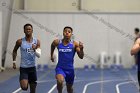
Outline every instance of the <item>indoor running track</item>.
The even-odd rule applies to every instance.
[[[74,87],[74,93],[140,93],[138,92],[138,88],[137,75],[136,77],[137,72],[136,69],[103,69],[105,70],[99,69],[75,69],[75,74],[76,74],[75,78]],[[38,71],[38,81],[37,92],[35,93],[57,93],[55,75],[54,77],[55,73],[54,69],[43,69],[45,70]],[[18,79],[19,81],[19,74],[15,76],[4,82],[0,83],[0,93],[29,93],[29,91],[23,91],[20,89]],[[66,87],[64,84],[63,93],[67,93],[66,91]]]

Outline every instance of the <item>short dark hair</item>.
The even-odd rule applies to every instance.
[[[135,28],[135,32],[139,32],[139,28]]]
[[[31,26],[32,28],[34,27],[30,24],[28,23],[24,25],[24,30],[27,26]]]
[[[68,26],[67,26],[65,27],[64,27],[63,31],[67,28],[71,30],[73,33],[73,31],[72,27]]]

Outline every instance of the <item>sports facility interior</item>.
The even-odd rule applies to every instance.
[[[20,88],[19,79],[19,70],[21,57],[19,49],[18,51],[16,61],[17,69],[12,69],[13,63],[12,54],[16,41],[21,38],[25,36],[23,26],[28,23],[32,24],[33,28],[33,36],[39,39],[41,43],[41,57],[36,59],[37,78],[38,76],[36,93],[57,93],[57,88],[55,76],[55,68],[57,64],[58,60],[58,51],[56,47],[54,54],[55,62],[51,62],[50,57],[51,48],[51,44],[54,39],[63,39],[63,30],[65,26],[69,26],[73,28],[73,34],[71,39],[77,42],[82,42],[84,47],[84,58],[80,60],[76,53],[74,59],[75,78],[73,88],[75,93],[139,93],[139,86],[137,76],[137,70],[138,68],[134,58],[130,52],[133,45],[136,37],[134,32],[136,27],[140,29],[140,0],[0,0],[0,64],[0,93],[29,93],[30,90],[24,91]],[[67,93],[66,86],[64,82],[63,93]]]

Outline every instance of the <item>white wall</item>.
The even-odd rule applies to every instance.
[[[2,40],[2,45],[1,43],[2,47],[2,52],[1,52],[4,57],[3,53],[4,54],[7,48],[8,37],[10,24],[12,12],[11,9],[12,11],[13,1],[14,0],[1,0],[0,3],[0,8],[2,11],[2,33],[1,31],[2,37],[1,36]]]
[[[24,2],[25,6],[25,10],[30,10],[31,12],[31,10],[36,11],[40,10],[38,11],[62,11],[60,12],[65,11],[74,11],[78,10],[78,6],[77,8],[78,4],[78,0],[39,0],[41,1],[37,0],[25,0],[25,4]]]
[[[9,67],[13,64],[11,63],[12,59],[12,56],[10,52],[12,51],[15,44],[16,40],[24,36],[23,30],[23,26],[25,23],[29,23],[33,24],[34,30],[34,36],[39,38],[41,41],[42,55],[38,62],[42,64],[46,64],[51,61],[50,60],[50,46],[52,41],[58,37],[56,36],[62,35],[62,31],[65,26],[71,26],[74,30],[75,41],[80,41],[84,43],[85,58],[81,61],[77,56],[76,54],[75,59],[75,67],[82,67],[86,64],[91,65],[91,64],[95,64],[95,61],[97,61],[99,57],[99,54],[103,51],[107,52],[111,58],[110,63],[110,65],[113,61],[113,56],[115,52],[120,51],[122,54],[122,60],[125,67],[128,67],[135,63],[131,62],[133,61],[133,57],[130,56],[130,50],[132,46],[133,42],[132,38],[135,26],[136,27],[140,27],[139,20],[140,22],[140,14],[98,14],[78,13],[71,13],[67,14],[61,13],[29,13],[19,12],[13,14],[12,17],[9,36],[8,45],[7,49],[9,52],[6,57],[6,66]],[[18,53],[18,60],[20,63],[20,54]]]
[[[139,7],[140,5],[140,1],[138,0],[82,0],[82,9],[90,10],[91,11],[106,12],[140,12],[140,7]]]
[[[82,8],[80,9],[84,9],[92,11],[103,12],[140,12],[140,0],[13,0],[15,1],[15,5],[14,8],[19,9],[24,9],[28,11],[28,10],[32,11],[30,10],[37,11],[61,11],[61,12],[63,11],[68,12],[73,11],[77,11],[79,6]]]

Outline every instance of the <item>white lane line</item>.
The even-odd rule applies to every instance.
[[[56,84],[46,93],[50,93],[56,88],[57,84]]]
[[[50,70],[46,72],[47,73],[39,77],[39,80],[43,78],[48,74],[49,74]],[[11,93],[17,93],[23,89],[19,88],[13,92]]]
[[[139,91],[139,84],[138,86],[137,82],[132,74],[128,71],[127,72],[130,78],[133,82],[132,82],[137,88]]]
[[[62,91],[63,93],[66,88],[66,86],[65,84]]]
[[[46,93],[52,93],[50,92],[54,91],[55,87],[56,89],[57,84],[56,84]],[[89,81],[89,80],[76,80],[75,83],[78,82]],[[64,86],[63,90],[63,92],[65,87],[66,89],[66,86]],[[90,79],[90,80],[94,80],[95,79]]]
[[[18,89],[11,93],[16,93],[22,90],[20,89],[22,88],[18,88]]]
[[[111,80],[99,81],[88,83],[85,85],[82,93],[86,93],[87,87],[91,85],[99,83],[101,83],[105,82],[103,83],[108,82],[117,81],[121,81],[123,79],[118,79],[120,80]]]
[[[46,93],[51,93],[53,90],[54,92],[54,90],[57,86],[57,84],[56,84]],[[66,89],[66,84],[64,84],[62,92]]]
[[[131,81],[127,81],[129,82],[123,82],[116,85],[116,92],[119,93],[120,93],[119,86],[129,83],[134,83]]]

